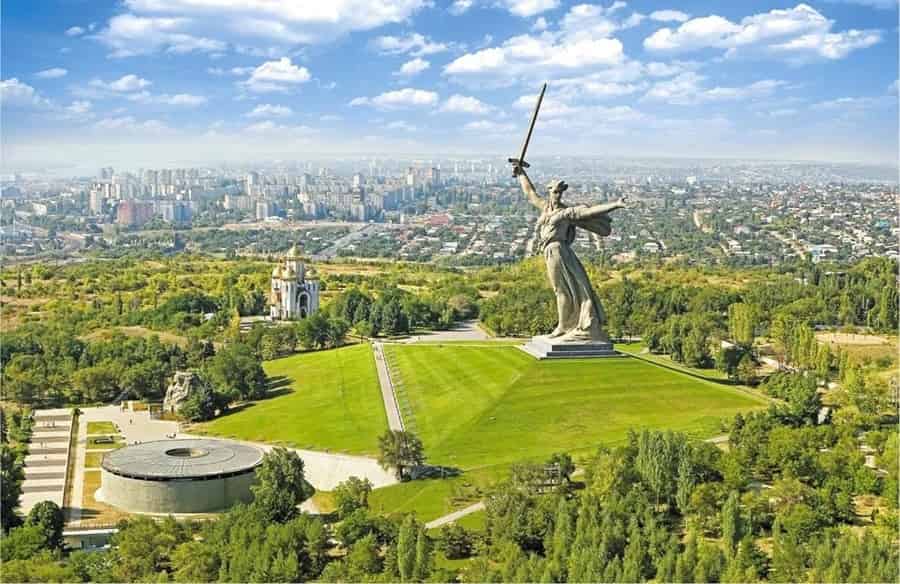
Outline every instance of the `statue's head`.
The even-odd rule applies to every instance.
[[[569,185],[563,179],[553,179],[547,186],[552,203],[556,204],[560,203],[563,192],[567,190]]]

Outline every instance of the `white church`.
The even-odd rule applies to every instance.
[[[272,273],[270,299],[270,320],[295,320],[304,318],[319,310],[319,281],[306,279],[305,268],[296,245],[293,245],[284,257],[283,265],[276,266]]]

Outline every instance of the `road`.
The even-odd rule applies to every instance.
[[[481,510],[485,509],[485,502],[479,502],[457,511],[433,520],[425,524],[426,529],[432,529],[440,527],[447,524],[452,523],[463,517]]]
[[[374,341],[372,345],[382,396],[390,430],[403,431],[404,427],[395,392],[386,361],[383,349],[383,343]]]
[[[339,251],[345,248],[352,243],[370,235],[376,232],[378,228],[375,224],[368,224],[359,228],[357,224],[345,224],[345,226],[351,226],[351,231],[337,240],[329,247],[316,254],[312,255],[311,259],[314,261],[324,261],[332,259],[338,255]]]

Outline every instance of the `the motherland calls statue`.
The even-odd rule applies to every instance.
[[[549,191],[546,200],[540,197],[525,171],[528,166],[525,157],[546,87],[545,83],[540,94],[519,156],[508,160],[513,166],[513,176],[518,177],[521,187],[531,203],[541,212],[535,228],[534,251],[544,255],[550,282],[556,297],[558,320],[556,328],[547,336],[534,337],[523,349],[539,358],[615,356],[606,331],[606,318],[601,304],[594,291],[584,268],[571,247],[575,239],[576,227],[580,227],[602,236],[609,236],[611,229],[610,211],[626,207],[625,199],[606,204],[566,206],[562,201],[562,195],[569,186],[559,178],[546,185]]]
[[[609,341],[605,327],[606,319],[602,306],[593,289],[584,268],[571,247],[577,226],[602,236],[609,236],[611,221],[607,213],[627,206],[624,199],[612,203],[589,206],[584,205],[568,206],[562,203],[562,194],[569,186],[562,180],[555,180],[548,184],[548,195],[545,200],[540,197],[521,165],[515,165],[513,174],[518,177],[522,188],[531,203],[541,211],[535,229],[534,251],[544,255],[550,283],[556,297],[558,317],[558,325],[548,336],[561,342],[584,341],[605,343]]]

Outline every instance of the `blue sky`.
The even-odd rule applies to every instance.
[[[418,155],[424,158],[442,154],[515,154],[541,82],[550,82],[532,148],[534,155],[688,156],[881,162],[897,163],[898,12],[896,0],[690,2],[637,0],[588,3],[547,0],[130,0],[115,2],[94,0],[10,0],[2,5],[2,149],[5,169],[92,168],[111,163],[127,167],[298,158],[313,155],[362,153]]]

